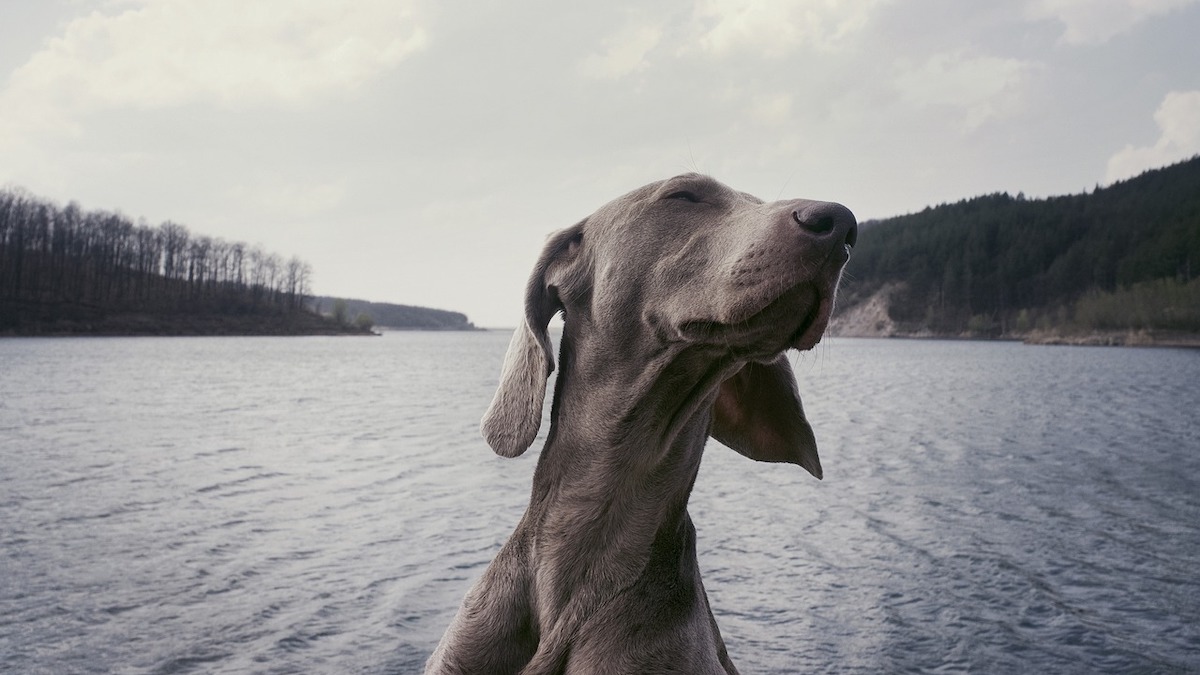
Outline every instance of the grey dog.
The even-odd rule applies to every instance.
[[[581,222],[550,236],[526,287],[524,322],[512,337],[495,397],[481,422],[483,437],[500,456],[515,457],[531,446],[539,428],[547,380],[555,366],[547,325],[557,311],[565,318],[549,433],[534,472],[530,505],[515,530],[470,592],[426,666],[426,673],[735,673],[707,600],[697,565],[695,531],[686,507],[709,435],[753,460],[796,463],[821,479],[815,437],[805,417],[786,349],[810,350],[821,338],[829,318],[841,272],[858,235],[854,215],[840,204],[803,200],[765,202],[701,174],[687,174],[641,187],[607,204]]]

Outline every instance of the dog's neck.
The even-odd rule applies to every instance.
[[[703,355],[676,348],[664,348],[651,353],[631,353],[629,344],[614,345],[588,330],[573,330],[570,324],[565,328],[548,438],[538,463],[526,526],[533,528],[535,555],[555,557],[558,564],[543,569],[561,570],[566,576],[551,583],[565,597],[578,594],[583,586],[603,599],[604,594],[627,586],[644,570],[651,559],[665,554],[695,559],[693,530],[686,508],[708,434],[715,391],[728,368],[715,365],[700,369],[695,362]]]

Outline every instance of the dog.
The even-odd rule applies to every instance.
[[[550,236],[525,288],[525,315],[508,348],[496,394],[481,422],[482,435],[498,455],[516,458],[532,444],[539,429],[547,381],[555,366],[547,324],[560,311],[564,319],[550,430],[535,469],[529,506],[509,539],[471,590],[425,667],[427,673],[613,674],[618,673],[736,673],[711,611],[697,565],[695,531],[686,507],[709,435],[755,461],[796,463],[819,479],[823,476],[813,432],[805,417],[786,349],[813,349],[827,327],[842,270],[857,239],[856,217],[841,204],[800,199],[767,203],[703,175],[691,173],[646,185],[610,202],[579,223]]]

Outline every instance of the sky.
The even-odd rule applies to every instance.
[[[1200,0],[738,0],[434,2],[403,0],[0,0],[0,187],[19,187],[58,203],[121,212],[132,218],[185,224],[193,233],[253,244],[311,263],[315,293],[457,310],[481,326],[515,326],[520,319],[523,287],[547,234],[581,220],[605,202],[645,183],[689,171],[701,171],[767,200],[801,197],[842,202],[862,220],[892,216],[981,194],[1005,191],[1035,197],[1081,192],[1200,154]]]

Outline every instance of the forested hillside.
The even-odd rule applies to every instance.
[[[185,226],[169,222],[156,226],[133,222],[120,213],[82,210],[74,201],[63,208],[18,190],[0,190],[0,333],[17,334],[105,333],[112,334],[277,334],[348,331],[306,309],[312,268],[296,257],[286,260],[259,247],[190,233]]]
[[[1099,331],[1131,331],[1200,333],[1200,161],[1200,156],[1090,193],[1032,200],[1021,195],[993,194],[929,208],[921,212],[863,224],[859,242],[847,266],[834,333],[855,334],[1026,336],[1033,334],[1076,334]]]
[[[362,325],[371,325],[376,327],[409,330],[475,330],[476,328],[464,314],[457,312],[414,306],[329,297],[317,297],[312,299],[312,306],[321,313],[333,316],[336,320]]]

